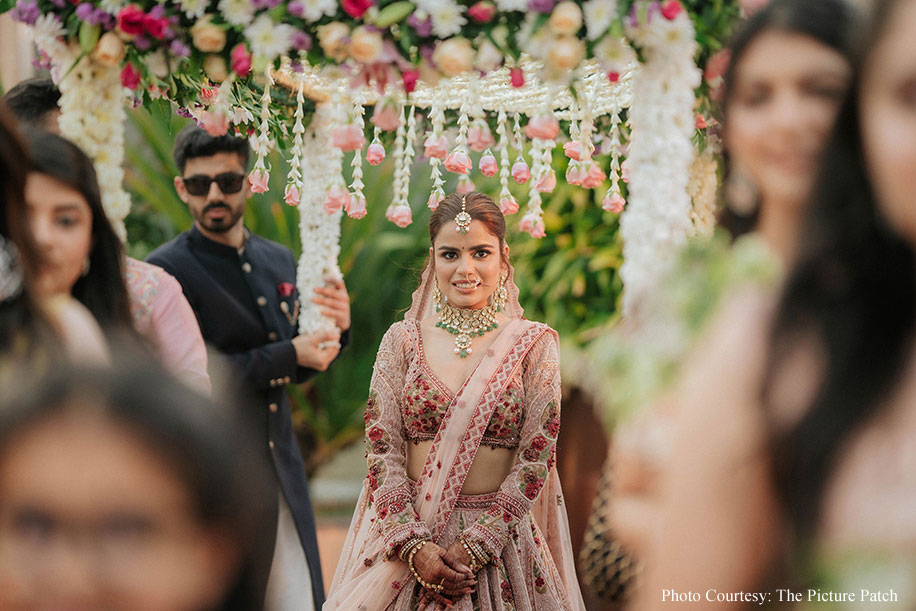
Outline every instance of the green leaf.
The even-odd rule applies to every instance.
[[[87,22],[83,22],[80,27],[79,32],[79,40],[81,48],[84,53],[89,53],[94,49],[99,39],[101,32],[101,27],[98,25],[91,25]]]
[[[393,24],[398,23],[404,19],[413,12],[415,6],[412,2],[405,0],[392,3],[380,10],[374,21],[374,25],[381,28],[387,28]]]

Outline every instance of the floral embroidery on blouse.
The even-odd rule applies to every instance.
[[[428,374],[421,369],[412,382],[408,384],[405,390],[405,399],[402,409],[407,440],[414,441],[433,440],[449,405],[454,397],[444,389]],[[481,443],[490,447],[514,448],[518,447],[520,433],[524,419],[524,403],[520,386],[518,380],[512,380],[508,384],[495,409]]]

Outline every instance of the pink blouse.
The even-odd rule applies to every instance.
[[[135,328],[152,342],[165,368],[179,378],[199,390],[209,393],[211,389],[206,348],[196,317],[177,280],[161,268],[129,257],[127,263],[126,279],[132,316]]]

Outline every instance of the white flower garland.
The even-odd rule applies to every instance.
[[[712,235],[716,225],[718,177],[718,165],[715,154],[710,147],[701,153],[697,153],[690,168],[690,177],[687,190],[692,202],[690,216],[695,233],[700,236],[708,237]]]
[[[36,30],[35,42],[51,59],[55,67],[51,74],[60,79],[57,83],[61,93],[59,104],[61,111],[59,122],[62,135],[76,143],[93,160],[105,211],[115,231],[122,241],[127,240],[123,220],[131,210],[131,199],[123,187],[124,171],[121,165],[123,161],[127,92],[121,83],[119,68],[101,64],[88,55],[84,57],[73,67],[73,63],[79,56],[79,48],[70,48],[51,37],[59,26],[46,18]]]
[[[300,293],[299,329],[302,335],[334,329],[334,324],[332,320],[323,316],[319,306],[311,300],[313,288],[322,286],[326,277],[343,278],[337,263],[340,251],[340,223],[343,211],[338,209],[329,214],[322,208],[327,190],[337,181],[341,173],[342,153],[332,145],[332,132],[337,111],[334,104],[326,103],[318,106],[304,137],[302,160],[302,177],[303,187],[298,208],[300,217],[300,236],[302,248],[297,274],[297,283]]]
[[[620,271],[624,283],[623,316],[634,315],[642,300],[651,299],[654,290],[672,264],[691,231],[690,198],[687,193],[689,170],[693,155],[691,139],[694,129],[694,90],[700,83],[701,73],[693,61],[696,48],[694,31],[688,16],[683,12],[672,21],[655,14],[650,21],[629,32],[631,39],[642,45],[646,61],[636,76],[633,88],[634,101],[631,107],[632,136],[629,151],[629,203],[621,218],[624,261]]]

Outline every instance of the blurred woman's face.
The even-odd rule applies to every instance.
[[[725,142],[735,171],[743,172],[758,190],[762,205],[803,205],[811,189],[818,161],[850,80],[850,67],[841,53],[807,35],[776,31],[761,33],[747,48],[733,71],[734,79],[725,119]]]
[[[900,1],[888,20],[888,24],[865,65],[859,94],[863,147],[867,166],[880,207],[891,225],[912,244],[916,244],[916,0]]]
[[[93,244],[92,235],[92,211],[86,199],[76,190],[48,175],[39,173],[30,173],[27,178],[25,193],[30,228],[42,258],[36,280],[36,288],[41,295],[69,294],[79,278],[86,270],[87,261]]]
[[[234,569],[236,555],[227,540],[215,528],[203,526],[194,514],[191,495],[168,462],[136,435],[87,407],[54,415],[17,434],[0,455],[0,608],[15,610],[69,610],[194,611],[212,608],[226,587]]]

